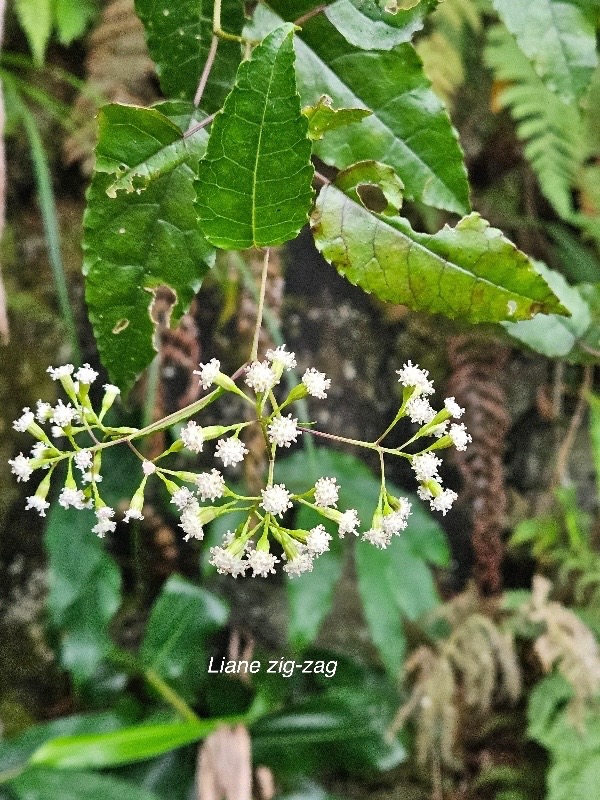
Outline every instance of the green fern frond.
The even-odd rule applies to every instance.
[[[581,117],[577,107],[566,105],[554,94],[547,89],[517,45],[512,36],[504,26],[497,25],[490,29],[485,54],[487,64],[493,69],[496,80],[507,83],[508,87],[499,93],[498,102],[501,107],[508,108],[516,123],[517,134],[524,143],[524,153],[536,174],[543,193],[561,217],[570,218],[573,213],[571,189],[576,182],[585,154]]]

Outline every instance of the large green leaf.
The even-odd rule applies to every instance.
[[[98,12],[98,7],[94,0],[55,0],[54,11],[56,27],[59,39],[62,44],[68,45],[76,39],[82,36],[89,24],[94,18]]]
[[[157,800],[157,795],[126,781],[91,772],[64,772],[52,769],[43,769],[33,768],[26,771],[10,783],[11,789],[19,800],[89,800]]]
[[[87,734],[76,736],[67,736],[49,741],[36,750],[31,757],[30,764],[38,766],[51,767],[55,769],[74,769],[103,768],[148,759],[204,738],[222,725],[240,721],[238,717],[203,720],[196,722],[179,722],[138,725],[121,729],[111,733]]]
[[[214,0],[135,0],[136,12],[144,24],[148,46],[151,55],[156,65],[162,89],[166,97],[193,100],[211,43],[213,27],[212,18]],[[202,107],[209,112],[216,111],[221,105],[233,82],[236,70],[241,58],[240,43],[220,40],[218,48],[218,53],[202,98]],[[239,34],[243,23],[242,0],[223,0],[221,22],[223,28],[231,33]]]
[[[569,286],[561,274],[550,269],[540,262],[536,262],[536,269],[543,277],[564,306],[571,314],[570,318],[554,314],[540,314],[532,319],[514,323],[510,322],[502,323],[505,329],[512,337],[545,356],[567,358],[574,352],[579,339],[591,325],[591,315],[587,304],[576,287]]]
[[[405,218],[376,215],[331,184],[321,190],[311,222],[317,246],[327,260],[352,282],[383,300],[406,305],[413,309],[442,314],[472,322],[528,319],[538,312],[568,313],[525,255],[498,231],[475,213],[464,218],[453,228],[446,226],[435,235],[416,233]]]
[[[598,63],[594,19],[591,9],[587,10],[580,4],[566,0],[528,0],[522,3],[511,0],[493,0],[494,6],[509,30],[515,37],[521,49],[531,62],[536,72],[545,82],[549,89],[559,95],[564,102],[571,103],[580,99],[587,89],[593,72]]]
[[[315,152],[323,161],[339,168],[345,168],[357,161],[368,159],[381,160],[394,168],[404,182],[408,199],[419,199],[430,205],[463,214],[470,207],[467,177],[456,133],[441,102],[433,92],[430,83],[423,73],[421,62],[411,44],[399,45],[386,52],[366,51],[350,45],[322,13],[306,23],[296,38],[298,82],[303,104],[315,104],[321,95],[330,95],[336,107],[364,107],[374,112],[359,125],[332,132],[315,144]],[[260,6],[255,14],[255,26],[263,32],[278,23],[278,16]],[[292,18],[285,0],[274,0],[269,4],[287,18]]]
[[[284,25],[271,32],[253,52],[251,59],[240,66],[234,88],[213,123],[205,157],[200,165],[197,187],[200,224],[208,240],[224,249],[239,249],[280,244],[295,237],[306,222],[313,195],[311,186],[313,171],[310,160],[311,146],[308,137],[308,121],[302,114],[294,74],[293,25]]]
[[[65,510],[56,503],[50,513],[44,542],[49,556],[49,592],[48,605],[51,623],[59,634],[59,655],[62,666],[70,672],[77,686],[81,687],[92,678],[113,646],[108,633],[108,626],[121,601],[121,578],[118,568],[106,551],[102,542],[91,530],[96,521],[92,511]]]
[[[228,608],[221,599],[175,574],[165,584],[152,609],[139,656],[144,666],[152,668],[185,699],[191,701],[196,699],[198,689],[206,675],[206,640],[227,622]]]
[[[153,359],[155,352],[152,341],[155,327],[149,313],[154,289],[163,284],[170,286],[177,296],[170,321],[176,322],[185,311],[214,259],[214,252],[199,231],[193,203],[195,196],[193,182],[202,139],[207,137],[203,130],[198,133],[195,147],[188,160],[155,180],[141,193],[116,193],[113,184],[119,178],[180,141],[192,114],[175,114],[172,104],[166,104],[165,111],[180,123],[176,124],[157,108],[147,109],[129,106],[109,105],[100,110],[96,171],[88,192],[88,205],[84,219],[84,268],[86,275],[86,295],[90,316],[103,362],[113,382],[127,390],[139,374]]]
[[[412,8],[397,11],[393,13],[388,11],[376,0],[338,0],[325,9],[326,16],[350,44],[366,50],[389,50],[399,44],[409,42],[415,33],[422,29],[426,15],[436,8],[439,0],[418,0]]]
[[[53,20],[52,16],[53,4],[52,0],[15,0],[14,8],[22,28],[26,36],[35,61],[39,67],[43,64],[47,45],[51,34]]]

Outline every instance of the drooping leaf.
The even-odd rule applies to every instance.
[[[182,127],[161,113],[160,107],[151,109],[114,105],[104,107],[99,114],[99,135],[96,172],[88,192],[88,205],[84,219],[84,269],[86,276],[86,298],[100,353],[113,382],[126,391],[139,374],[153,359],[155,352],[152,341],[154,328],[149,312],[154,289],[163,284],[171,286],[177,298],[170,317],[173,324],[182,316],[214,260],[214,253],[198,229],[194,200],[193,180],[204,131],[199,131],[190,158],[155,180],[141,194],[121,192],[114,197],[107,196],[116,179],[144,164],[152,157],[180,141],[192,115],[190,106],[187,117],[173,114],[172,104],[166,104],[165,109]]]
[[[241,720],[237,718],[218,718],[191,722],[179,722],[138,725],[120,729],[114,732],[61,737],[46,743],[34,752],[30,760],[31,765],[49,767],[56,769],[99,769],[147,759],[202,739],[223,724],[233,724]]]
[[[157,672],[184,700],[192,701],[196,699],[198,687],[203,683],[206,676],[206,650],[207,638],[218,631],[227,621],[228,608],[221,599],[175,574],[165,584],[152,609],[140,653],[142,663]]]
[[[321,190],[311,222],[317,246],[327,260],[352,282],[383,300],[404,304],[413,309],[443,314],[473,322],[527,319],[539,312],[568,314],[543,278],[535,270],[526,256],[498,231],[475,213],[464,218],[453,228],[446,226],[435,235],[416,233],[406,219],[375,214],[331,184]]]
[[[139,787],[129,782],[93,772],[65,772],[53,769],[31,768],[9,783],[18,800],[85,800],[154,800],[158,800],[157,795],[147,789]]]
[[[309,122],[308,137],[314,141],[321,139],[325,133],[360,121],[371,114],[370,110],[359,108],[345,108],[335,109],[330,97],[323,95],[315,105],[304,107],[302,112],[307,118]]]
[[[145,28],[149,51],[156,65],[162,90],[166,97],[193,100],[209,50],[213,33],[213,0],[135,0],[135,9]],[[217,55],[202,98],[202,106],[208,113],[218,110],[231,87],[241,56],[241,48],[238,42],[220,40]],[[221,25],[227,32],[239,35],[244,21],[242,3],[238,0],[223,0],[221,14]]]
[[[585,156],[581,115],[575,104],[566,105],[545,86],[517,45],[508,31],[502,26],[497,25],[489,29],[485,57],[501,87],[496,100],[500,107],[508,108],[515,121],[518,136],[525,143],[524,153],[537,175],[541,190],[560,216],[568,220],[574,212],[571,191]]]
[[[519,46],[547,87],[559,96],[564,103],[573,103],[580,99],[587,89],[593,72],[598,63],[596,51],[596,35],[593,14],[582,5],[564,0],[528,0],[524,3],[511,0],[493,0],[494,6],[509,30],[515,36]]]
[[[296,39],[298,84],[303,104],[314,105],[322,94],[329,95],[337,107],[364,107],[374,112],[359,125],[332,132],[314,144],[314,152],[326,163],[342,169],[358,161],[372,159],[386,163],[395,169],[405,185],[407,198],[420,200],[432,206],[462,213],[470,209],[467,176],[456,134],[441,101],[437,98],[423,72],[420,60],[411,44],[399,45],[386,52],[366,51],[349,44],[322,14],[309,19]],[[263,32],[279,23],[279,17],[260,5],[254,16],[256,30]],[[284,0],[273,0],[270,5],[288,19],[293,18]]]
[[[201,228],[209,241],[221,248],[236,249],[280,244],[295,237],[306,222],[313,194],[311,186],[313,171],[310,160],[311,148],[307,134],[309,121],[301,114],[300,99],[297,93],[294,70],[293,25],[283,25],[267,36],[253,52],[251,59],[240,66],[234,87],[213,124],[205,156],[200,165],[197,187],[197,204]]]
[[[82,36],[89,24],[94,18],[98,11],[98,7],[94,0],[55,0],[54,9],[55,22],[59,40],[63,45],[68,45],[76,39]]]
[[[326,8],[325,15],[350,44],[365,50],[389,50],[397,45],[411,41],[414,34],[423,28],[425,16],[433,11],[438,4],[438,0],[414,0],[409,8],[400,8],[394,12],[389,11],[376,0],[337,0]]]
[[[102,542],[91,530],[96,521],[92,511],[65,510],[56,503],[50,513],[44,542],[49,555],[49,591],[48,606],[52,625],[60,634],[59,651],[61,665],[72,674],[76,686],[81,687],[94,676],[100,665],[113,647],[108,631],[108,626],[121,601],[121,577],[118,568],[106,551]]]
[[[15,0],[15,11],[21,26],[27,38],[28,43],[31,49],[35,63],[39,66],[43,64],[47,45],[51,35],[53,19],[52,12],[53,4],[52,0]]]
[[[591,325],[591,315],[587,304],[576,287],[569,286],[560,273],[551,270],[542,263],[536,262],[536,269],[544,278],[564,307],[570,311],[571,317],[555,315],[540,314],[532,319],[514,323],[510,322],[502,323],[506,331],[514,338],[546,356],[568,358],[576,348],[578,340]]]

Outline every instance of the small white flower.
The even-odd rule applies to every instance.
[[[187,541],[191,538],[202,540],[204,536],[204,530],[199,517],[200,511],[200,507],[197,500],[193,499],[190,503],[185,506],[181,515],[180,523],[179,527],[181,527],[185,533],[184,540]]]
[[[386,533],[390,535],[397,535],[406,528],[408,523],[407,521],[410,513],[411,505],[407,500],[406,503],[408,507],[407,512],[403,509],[395,511],[388,515],[383,517],[382,526]]]
[[[283,568],[285,572],[287,572],[290,577],[298,576],[303,573],[308,571],[312,571],[313,567],[313,561],[309,552],[303,552],[305,553],[300,553],[294,558],[288,561]]]
[[[120,388],[112,384],[104,384],[103,388],[107,394],[116,396],[120,394]]]
[[[320,372],[313,368],[309,368],[305,372],[302,378],[302,382],[310,395],[320,399],[325,399],[327,396],[327,392],[331,385],[331,379],[326,378],[325,373]]]
[[[58,501],[61,506],[66,509],[72,507],[81,510],[89,507],[89,501],[87,501],[82,490],[64,487],[61,491]]]
[[[37,511],[41,518],[46,516],[46,509],[50,508],[50,504],[45,499],[34,494],[32,497],[28,497],[25,506],[25,511],[34,510],[32,511]]]
[[[323,507],[336,507],[339,495],[339,486],[335,477],[324,477],[317,480],[315,486],[315,491],[314,500],[316,506]]]
[[[143,520],[144,518],[141,511],[134,508],[130,508],[125,512],[123,520],[124,523],[128,523],[132,520]]]
[[[430,489],[423,485],[420,485],[417,491],[418,496],[421,500],[430,501],[433,495]]]
[[[95,381],[98,376],[98,372],[91,368],[90,364],[86,362],[83,366],[78,369],[74,376],[77,381],[81,384],[87,385],[91,385]]]
[[[280,559],[277,558],[272,554],[263,550],[252,550],[248,556],[248,563],[253,571],[253,577],[267,577],[269,573],[275,574],[275,564],[279,563]]]
[[[48,448],[47,444],[42,441],[37,441],[33,446],[31,450],[31,458],[38,459],[43,458],[45,452]]]
[[[436,425],[429,430],[429,435],[433,435],[437,438],[441,438],[443,436],[447,433],[448,420]]]
[[[223,461],[225,467],[231,465],[235,466],[244,459],[244,457],[249,451],[239,439],[233,437],[226,439],[219,439],[215,451],[215,456]]]
[[[30,466],[30,460],[21,453],[13,459],[10,459],[8,462],[11,467],[11,471],[16,477],[18,482],[27,482],[29,479],[33,471]]]
[[[79,418],[78,412],[70,403],[64,404],[60,398],[58,403],[52,410],[51,420],[54,426],[56,426],[62,429],[66,428]]]
[[[415,476],[418,481],[426,481],[432,479],[439,479],[438,469],[442,462],[441,459],[432,452],[426,452],[426,453],[415,455],[412,460],[411,465],[415,473]]]
[[[292,418],[291,413],[286,417],[279,415],[274,417],[268,427],[268,436],[270,441],[280,447],[289,447],[291,443],[296,441],[299,433],[297,425],[299,420]]]
[[[369,530],[362,535],[362,539],[381,549],[387,548],[391,540],[392,534],[388,533],[383,527],[377,527]]]
[[[426,397],[417,396],[410,400],[407,405],[406,410],[412,422],[419,424],[426,424],[432,421],[436,414],[429,401]]]
[[[472,442],[472,437],[468,433],[464,424],[460,423],[461,424],[451,424],[449,434],[453,443],[457,450],[462,451],[466,450],[468,443]]]
[[[196,482],[198,486],[198,491],[202,501],[209,499],[213,501],[223,496],[225,489],[225,481],[221,473],[218,470],[214,469],[209,472],[200,473],[196,477]]]
[[[267,350],[266,355],[266,359],[274,365],[280,364],[282,369],[289,371],[295,368],[297,364],[295,354],[286,350],[286,345],[284,344],[276,348],[275,350],[271,349]]]
[[[329,543],[332,538],[323,525],[319,525],[310,530],[306,540],[306,544],[308,551],[314,554],[319,555],[329,550]]]
[[[449,397],[444,400],[444,405],[446,409],[451,415],[453,417],[458,419],[464,414],[465,409],[460,407],[456,402],[454,397]]]
[[[266,512],[276,515],[281,516],[293,505],[290,499],[290,492],[285,488],[284,484],[276,484],[261,490],[262,497],[261,506]]]
[[[35,417],[34,413],[30,411],[29,407],[24,407],[22,415],[18,419],[13,422],[13,428],[18,432],[23,432],[27,431],[28,427],[35,421]]]
[[[205,390],[212,386],[220,372],[220,361],[215,358],[204,364],[200,364],[200,370],[194,370],[193,374],[199,375],[199,383]]]
[[[432,510],[441,511],[444,516],[451,508],[458,495],[453,491],[449,489],[446,489],[437,497],[430,499],[430,506]]]
[[[269,391],[278,383],[278,378],[276,374],[266,361],[261,362],[255,361],[248,367],[245,379],[245,383],[257,393],[264,393]]]
[[[203,428],[193,421],[190,421],[186,426],[181,429],[180,437],[186,447],[193,452],[197,453],[202,452],[204,440]]]
[[[358,536],[358,532],[356,529],[361,524],[356,510],[350,509],[342,514],[339,523],[338,532],[341,539],[348,533],[353,533]]]
[[[52,414],[52,407],[50,403],[44,402],[38,399],[36,410],[36,418],[39,423],[43,423],[47,421],[51,418]]]
[[[143,460],[142,465],[142,471],[145,476],[150,476],[156,472],[156,465],[152,462],[148,460]]]
[[[244,574],[249,565],[248,561],[238,556],[234,556],[225,549],[221,547],[211,547],[210,554],[209,563],[216,567],[219,574],[231,574],[235,579],[239,575]]]
[[[51,428],[51,434],[53,438],[60,438],[64,436],[65,434],[62,428],[57,425],[53,425]]]
[[[74,370],[74,366],[71,364],[67,364],[55,368],[53,367],[48,367],[47,370],[48,373],[54,381],[59,380],[72,374]]]
[[[104,506],[96,510],[97,524],[92,528],[92,532],[97,534],[99,538],[104,538],[105,534],[114,532],[116,528],[116,523],[112,519],[115,514],[115,510],[107,506]]]
[[[84,449],[77,452],[74,457],[74,462],[78,469],[83,473],[87,472],[90,468],[92,464],[93,457],[91,451],[86,449]]]
[[[400,376],[398,380],[404,387],[416,389],[418,393],[428,395],[433,393],[434,389],[432,381],[428,379],[429,372],[420,368],[409,360],[403,365],[402,369],[395,372]]]
[[[192,503],[197,503],[191,491],[186,487],[181,487],[171,495],[171,503],[175,504],[178,510],[182,511],[184,508]]]

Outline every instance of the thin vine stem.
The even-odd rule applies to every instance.
[[[258,348],[260,332],[262,326],[267,279],[270,252],[270,248],[267,248],[264,253],[260,290],[258,301],[257,317],[254,334],[250,360],[255,361],[258,357]]]
[[[219,42],[219,37],[215,34],[213,34],[209,51],[198,85],[194,99],[194,104],[197,108],[199,106],[215,60]]]

